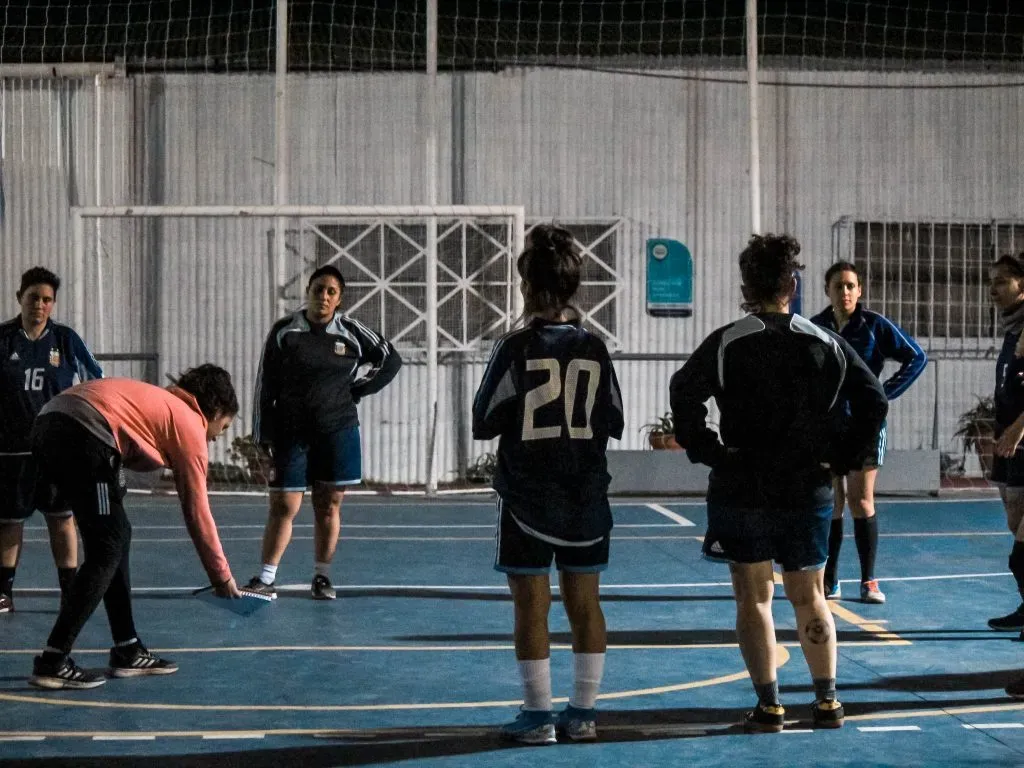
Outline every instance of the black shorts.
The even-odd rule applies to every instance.
[[[610,544],[610,533],[593,543],[574,543],[543,537],[539,534],[527,532],[515,518],[514,513],[507,508],[499,497],[494,570],[515,575],[539,575],[549,573],[553,558],[558,571],[581,573],[595,573],[605,570],[608,564]]]
[[[34,423],[31,438],[33,454],[42,469],[43,482],[54,489],[57,497],[69,506],[81,526],[84,519],[100,518],[107,519],[113,514],[123,515],[123,500],[127,492],[126,478],[122,466],[120,452],[106,444],[75,419],[62,413],[50,413],[39,416]]]
[[[992,468],[990,478],[991,482],[1011,488],[1024,488],[1024,449],[1019,447],[1012,457],[1002,457],[993,455],[992,462]]]
[[[71,515],[71,511],[56,501],[53,487],[42,479],[37,461],[30,453],[0,454],[0,523],[22,523],[37,510],[51,517],[66,517]]]
[[[708,527],[702,550],[705,559],[720,562],[747,564],[775,560],[786,572],[823,569],[827,559],[832,510],[831,505],[809,510],[769,510],[728,507],[708,504]]]

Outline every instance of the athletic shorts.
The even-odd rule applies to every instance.
[[[274,440],[272,444],[272,463],[271,476],[268,484],[271,489],[283,491],[303,491],[317,483],[339,486],[355,485],[361,482],[361,452],[359,428],[356,426],[325,434],[312,435],[307,438],[298,436]]]
[[[51,485],[43,480],[38,469],[38,463],[30,453],[23,454],[0,454],[0,523],[22,523],[37,510],[51,517],[66,517],[71,515],[70,509],[57,501],[55,491]]]
[[[1020,448],[1010,458],[992,455],[992,467],[990,479],[993,483],[1011,488],[1024,488],[1024,449]]]
[[[535,532],[526,532],[513,514],[499,498],[494,570],[515,575],[539,575],[549,573],[553,559],[559,571],[579,573],[596,573],[605,570],[608,565],[610,542],[610,533],[595,542],[579,544],[552,539]]]
[[[127,493],[126,475],[122,467],[122,457],[118,450],[102,441],[75,418],[63,413],[46,413],[35,419],[31,436],[33,454],[41,467],[47,484],[54,489],[53,494],[70,506],[80,530],[93,524],[96,519],[107,520],[112,514],[124,518],[123,501]]]
[[[708,528],[702,548],[704,558],[712,561],[741,564],[774,561],[786,572],[823,569],[827,559],[832,510],[831,505],[808,510],[768,510],[708,505]]]
[[[887,425],[883,422],[876,444],[874,454],[867,457],[862,468],[866,470],[883,467],[887,444]]]

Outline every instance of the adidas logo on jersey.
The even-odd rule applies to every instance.
[[[13,352],[9,359],[9,360],[14,361],[18,361],[21,359],[20,358],[16,351],[14,352]]]

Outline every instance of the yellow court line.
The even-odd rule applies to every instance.
[[[889,641],[893,645],[899,645],[904,646],[913,644],[911,642],[866,618],[859,615],[835,601],[829,601],[828,606],[834,615],[856,626],[863,631],[873,634],[878,639]]]
[[[865,632],[872,634],[885,645],[901,646],[912,645],[911,641],[907,640],[892,632],[878,623],[857,614],[835,601],[828,601],[828,605],[833,615],[844,620]],[[776,585],[784,585],[782,575],[777,571],[773,571],[773,580]]]
[[[104,709],[154,710],[165,711],[268,712],[294,711],[314,712],[346,712],[416,710],[443,710],[488,707],[508,707],[522,704],[521,700],[486,701],[476,702],[445,702],[398,704],[350,705],[203,705],[92,701],[0,693],[0,700],[21,703],[43,704],[53,706]],[[746,670],[726,675],[684,683],[599,694],[597,699],[606,700],[663,694],[724,684],[749,678]],[[777,666],[781,667],[790,660],[790,653],[784,648],[780,648]],[[568,703],[568,697],[552,698],[553,703]]]

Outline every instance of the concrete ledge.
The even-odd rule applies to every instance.
[[[691,463],[683,450],[613,450],[607,452],[609,472],[612,478],[609,493],[614,494],[706,494],[709,471],[707,467]],[[879,472],[876,487],[876,493],[937,493],[941,487],[939,450],[915,450],[901,451],[893,450],[886,454],[884,465]]]

